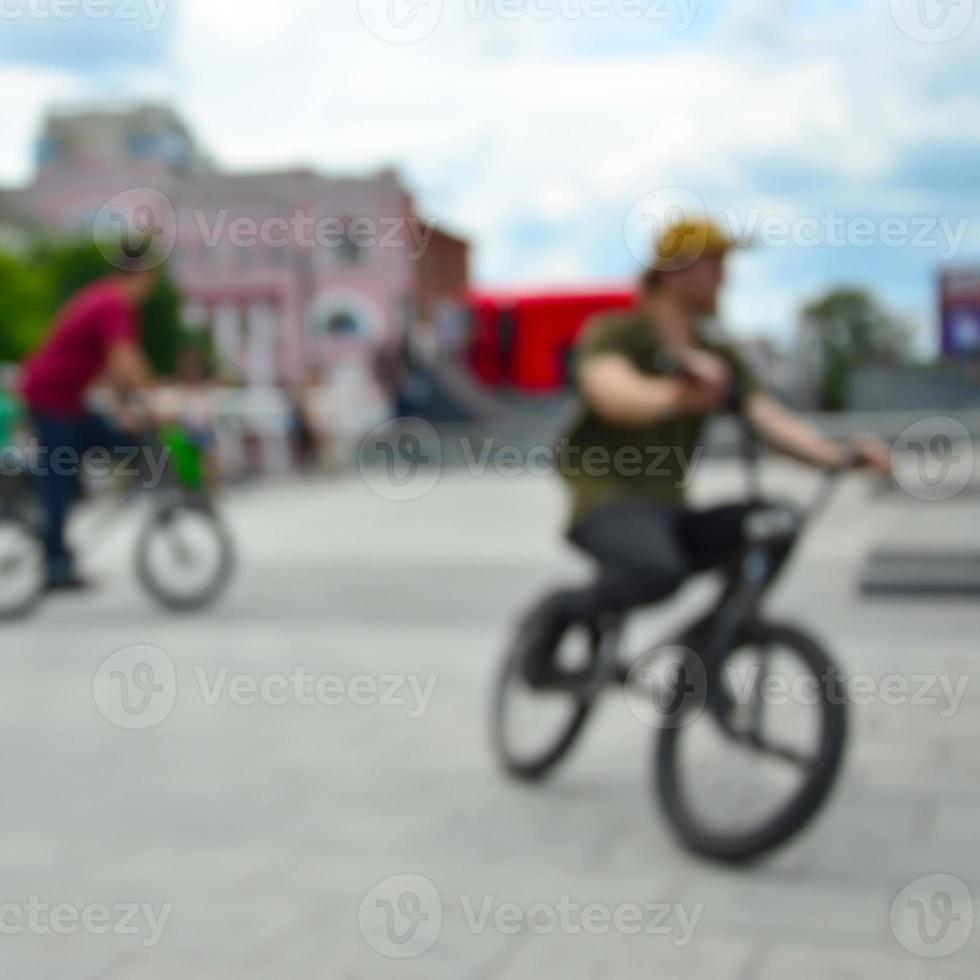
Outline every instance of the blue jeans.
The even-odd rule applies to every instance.
[[[89,413],[76,417],[61,417],[32,412],[32,418],[39,446],[35,480],[46,519],[44,539],[49,575],[53,578],[64,578],[73,574],[73,557],[65,542],[65,529],[71,507],[79,497],[81,466],[85,454],[94,449],[104,449],[114,453],[121,447],[134,444],[134,436],[126,434],[100,415]]]

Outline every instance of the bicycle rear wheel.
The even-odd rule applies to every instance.
[[[842,761],[846,738],[846,708],[843,678],[832,660],[813,639],[793,627],[757,621],[748,625],[735,646],[710,673],[706,704],[689,704],[678,724],[661,733],[655,754],[656,784],[662,808],[681,843],[695,854],[728,863],[744,863],[780,846],[796,834],[814,817],[831,792]]]
[[[215,602],[227,587],[234,570],[234,551],[230,534],[214,510],[206,502],[183,498],[155,511],[141,533],[136,548],[136,569],[139,581],[147,592],[164,607],[175,611],[188,612],[201,609]]]
[[[34,610],[45,592],[47,572],[43,545],[37,527],[29,520],[12,513],[0,514],[0,621],[7,621],[27,616]]]
[[[521,623],[498,677],[491,711],[491,743],[502,766],[512,777],[529,781],[543,779],[566,756],[577,740],[591,712],[601,684],[584,680],[582,684],[532,686],[525,677],[525,665],[531,641],[538,629],[543,607],[538,606]],[[598,668],[601,637],[597,629],[579,625],[571,629],[563,639],[554,661],[558,668],[580,678],[587,678],[589,671]]]

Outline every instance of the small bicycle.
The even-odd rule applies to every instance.
[[[654,757],[654,786],[667,819],[682,845],[699,856],[732,864],[750,861],[786,842],[813,818],[833,788],[844,754],[848,721],[843,675],[820,643],[796,626],[766,619],[762,602],[811,520],[826,506],[841,470],[828,471],[819,493],[809,508],[764,502],[758,488],[759,447],[753,429],[744,422],[743,454],[750,478],[752,507],[744,529],[744,547],[723,569],[723,586],[716,604],[696,622],[643,657],[631,660],[621,655],[622,617],[572,629],[555,655],[559,673],[552,685],[532,687],[525,678],[526,639],[533,633],[536,608],[523,621],[499,675],[491,712],[491,742],[507,773],[520,780],[538,780],[552,771],[574,745],[603,692],[611,685],[623,686],[632,711],[658,731]]]
[[[142,471],[128,479],[111,475],[97,488],[79,486],[87,508],[104,511],[92,522],[100,530],[143,497],[147,498],[149,513],[138,534],[135,551],[135,570],[139,583],[152,598],[169,610],[185,613],[202,609],[217,600],[230,582],[236,564],[232,539],[210,496],[181,451],[188,439],[178,425],[143,437],[142,444],[160,449],[160,457],[167,462],[155,480]],[[0,481],[0,621],[25,617],[35,610],[45,594],[47,579],[43,542],[44,514],[37,496],[30,459],[22,455],[20,467],[13,467],[8,457]],[[92,550],[95,534],[82,545],[81,551]],[[137,457],[145,470],[145,455]]]

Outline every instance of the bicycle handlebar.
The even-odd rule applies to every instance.
[[[747,416],[746,411],[749,392],[741,377],[734,374],[731,378],[727,409],[736,420],[741,430],[741,456],[747,472],[749,485],[749,496],[752,501],[763,500],[759,470],[761,441],[757,432]],[[841,477],[858,466],[859,458],[852,453],[842,465],[822,467],[823,480],[814,500],[806,510],[807,522],[818,515],[827,507]],[[658,364],[666,376],[686,378],[693,381],[698,379],[673,355],[662,354]]]

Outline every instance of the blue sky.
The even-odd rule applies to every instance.
[[[923,324],[923,345],[934,317],[934,276],[940,262],[980,265],[980,12],[967,0],[820,0],[450,0],[390,0],[277,0],[276,4],[244,4],[236,0],[77,0],[78,15],[67,21],[44,15],[46,0],[4,0],[0,40],[0,108],[7,136],[0,150],[0,182],[19,183],[30,175],[32,142],[45,105],[161,98],[176,105],[212,154],[228,168],[310,164],[332,173],[396,164],[416,191],[422,211],[475,240],[477,275],[483,282],[555,284],[631,278],[644,231],[630,216],[645,213],[651,229],[672,192],[739,229],[756,228],[755,246],[734,259],[725,316],[736,332],[787,335],[802,304],[832,284],[867,285],[892,307]],[[117,16],[95,19],[99,3],[110,5]],[[832,222],[845,222],[839,241]]]

